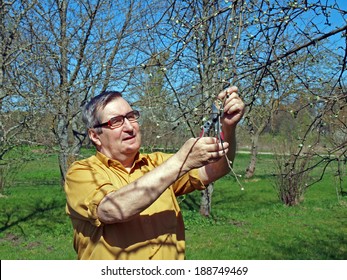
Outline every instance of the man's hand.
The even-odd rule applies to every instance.
[[[221,119],[224,141],[223,145],[229,148],[225,150],[225,158],[221,160],[211,161],[206,165],[199,169],[200,178],[205,185],[215,181],[223,176],[229,172],[233,163],[235,157],[236,149],[236,127],[239,122],[243,116],[245,109],[244,103],[238,94],[238,87],[233,86],[226,89],[219,93],[217,97],[223,104],[223,115]]]
[[[176,154],[176,155],[182,164],[182,168],[188,171],[192,169],[201,167],[208,164],[216,162],[224,156],[228,151],[229,144],[224,141],[223,145],[214,137],[203,137],[201,138],[192,138],[186,141],[184,145],[181,148]]]
[[[218,95],[218,99],[222,101],[223,102],[224,110],[224,114],[222,120],[223,126],[228,126],[235,127],[237,124],[241,119],[244,113],[245,107],[245,106],[242,100],[238,94],[238,89],[235,85],[224,90]]]

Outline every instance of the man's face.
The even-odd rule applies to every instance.
[[[122,126],[117,128],[111,128],[107,126],[102,126],[102,133],[92,136],[97,138],[96,141],[93,139],[97,146],[99,151],[108,157],[119,161],[126,167],[130,167],[132,164],[135,156],[139,150],[141,145],[141,136],[138,122],[131,122],[125,118]],[[106,122],[113,117],[120,115],[125,115],[133,110],[127,101],[122,98],[117,98],[106,105],[103,111],[99,113],[99,118],[102,123]]]

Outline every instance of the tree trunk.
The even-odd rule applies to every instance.
[[[67,112],[64,114],[60,114],[57,118],[56,130],[54,130],[54,133],[58,142],[60,146],[59,155],[59,165],[61,177],[62,185],[65,180],[66,173],[71,163],[76,160],[76,155],[78,155],[81,148],[84,140],[87,135],[82,133],[77,132],[77,127],[74,123],[79,120],[74,119],[69,122],[67,118]],[[69,136],[72,134],[74,137]],[[72,133],[71,132],[72,128]]]
[[[258,150],[258,146],[259,138],[261,134],[264,130],[265,129],[270,118],[267,118],[261,125],[253,135],[252,138],[251,158],[250,161],[248,168],[247,166],[245,177],[248,178],[252,178],[254,175],[256,167],[257,158]]]
[[[200,214],[206,217],[209,217],[211,213],[211,209],[212,195],[214,187],[214,184],[212,183],[208,185],[206,189],[201,192],[201,197],[200,210]]]
[[[255,134],[252,138],[252,140],[251,157],[250,162],[246,170],[245,178],[251,178],[253,177],[255,172],[257,159],[258,149],[258,145],[259,135]]]
[[[59,165],[62,182],[64,182],[65,177],[68,166],[69,145],[68,132],[67,128],[68,128],[64,114],[60,114],[57,118],[56,132],[55,135],[60,146],[59,155]]]

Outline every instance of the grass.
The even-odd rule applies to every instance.
[[[7,259],[26,259],[51,260],[76,259],[75,253],[72,247],[72,231],[69,218],[65,215],[65,196],[62,188],[60,184],[58,161],[56,156],[48,156],[37,160],[29,161],[17,172],[13,178],[14,185],[5,190],[4,196],[0,200],[0,257],[2,260]]]
[[[288,207],[279,202],[277,195],[273,187],[271,172],[272,160],[271,156],[260,156],[257,174],[254,178],[247,180],[241,180],[244,189],[242,192],[232,176],[228,176],[218,181],[213,192],[212,207],[212,217],[207,221],[199,215],[198,211],[192,211],[192,205],[198,206],[199,194],[195,193],[193,198],[188,196],[186,204],[183,200],[183,213],[186,221],[187,259],[208,259],[212,260],[225,259],[272,260],[310,260],[347,259],[347,207],[346,198],[337,196],[334,177],[330,173],[320,182],[314,185],[306,192],[304,201],[300,205],[293,207]],[[248,161],[246,155],[239,155],[238,174],[242,174]]]
[[[187,247],[187,259],[204,260],[234,259],[251,260],[267,259],[347,260],[347,202],[346,197],[337,196],[334,177],[332,171],[320,182],[311,187],[305,195],[305,199],[300,205],[293,207],[285,207],[278,199],[272,183],[271,168],[273,164],[272,156],[260,155],[256,176],[248,180],[240,178],[244,191],[240,189],[233,176],[229,175],[216,182],[213,198],[212,214],[211,218],[202,218],[199,213],[199,192],[181,198],[182,212],[185,220]],[[69,219],[65,213],[65,196],[60,184],[59,172],[56,155],[50,155],[38,160],[30,161],[18,171],[13,178],[14,185],[5,190],[4,196],[0,198],[0,259],[70,260],[77,258],[72,246],[72,229]],[[249,160],[248,155],[239,155],[235,167],[237,173],[242,175]]]

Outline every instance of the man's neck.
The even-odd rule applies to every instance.
[[[125,155],[114,157],[111,156],[113,155],[104,154],[111,159],[116,160],[122,164],[125,169],[129,172],[130,171],[132,167],[134,162],[137,155],[137,153],[133,155]]]

